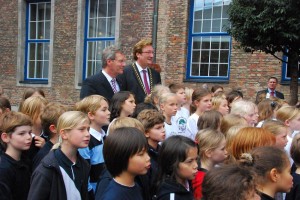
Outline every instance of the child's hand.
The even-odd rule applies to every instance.
[[[39,136],[35,136],[34,138],[35,144],[36,147],[41,148],[43,147],[45,143],[45,139]]]

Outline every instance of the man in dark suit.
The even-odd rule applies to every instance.
[[[121,50],[113,46],[109,46],[103,50],[102,57],[102,61],[103,65],[102,70],[98,73],[85,79],[83,82],[80,94],[80,100],[87,96],[91,95],[96,94],[103,96],[109,101],[116,92],[120,91],[121,86],[119,80],[115,78],[120,74],[122,74],[125,66],[125,57]]]
[[[268,80],[268,88],[264,90],[257,92],[256,98],[256,102],[257,104],[261,101],[266,98],[274,97],[282,99],[284,99],[284,94],[280,92],[275,90],[278,83],[278,79],[275,77],[270,77]]]
[[[118,76],[121,82],[121,90],[128,91],[132,92],[135,96],[136,102],[137,104],[143,102],[146,96],[146,95],[150,94],[154,86],[161,83],[161,78],[159,73],[150,67],[152,65],[152,61],[154,56],[154,51],[152,45],[152,40],[145,39],[140,41],[134,46],[133,53],[133,57],[136,62],[135,62],[130,65],[125,67],[124,73]]]

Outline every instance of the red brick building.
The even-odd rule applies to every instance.
[[[78,100],[82,81],[85,77],[101,70],[101,50],[107,45],[115,43],[119,45],[126,55],[128,62],[133,58],[131,54],[133,45],[142,38],[152,38],[156,49],[156,63],[162,67],[161,77],[164,83],[181,82],[190,87],[199,87],[206,82],[209,86],[217,83],[222,85],[228,90],[232,88],[240,88],[246,98],[254,99],[256,91],[266,88],[268,76],[276,76],[282,84],[277,87],[289,100],[288,73],[282,63],[271,56],[261,52],[245,53],[225,31],[228,20],[227,10],[230,0],[74,0],[20,0],[10,1],[0,0],[0,84],[3,89],[3,96],[8,97],[13,105],[17,106],[26,87],[41,87],[50,101],[57,101],[71,105]]]

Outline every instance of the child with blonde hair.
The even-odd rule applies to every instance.
[[[82,158],[78,152],[78,148],[84,148],[88,146],[90,140],[89,127],[90,121],[86,114],[78,111],[69,111],[62,114],[59,118],[57,124],[57,130],[60,135],[60,142],[54,145],[52,150],[41,162],[34,172],[31,179],[31,186],[29,192],[28,199],[34,200],[47,199],[65,200],[66,199],[88,199],[88,188],[89,166],[87,162]]]
[[[102,172],[104,168],[103,147],[104,142],[106,134],[102,127],[108,125],[110,122],[110,114],[108,102],[103,96],[97,95],[91,95],[84,98],[80,101],[76,103],[75,107],[77,111],[80,111],[86,114],[91,122],[89,131],[90,135],[90,139],[89,146],[85,148],[79,149],[79,153],[84,159],[88,161],[91,167],[89,181],[89,187],[88,189],[90,197],[94,197],[95,192],[97,183],[99,180]]]
[[[196,136],[196,143],[198,143],[199,158],[200,164],[198,167],[198,171],[195,178],[192,182],[194,194],[194,198],[198,200],[202,199],[202,186],[203,180],[207,171],[211,170],[214,166],[223,162],[227,157],[227,150],[225,149],[226,141],[224,135],[220,132],[216,130],[210,129],[203,129],[198,132]]]
[[[173,124],[171,119],[176,115],[177,111],[177,98],[176,94],[172,93],[163,93],[159,98],[159,102],[160,110],[164,117],[165,117],[165,121],[164,123],[165,127],[166,137],[167,138],[173,135],[178,135],[179,133],[178,127],[174,123]]]
[[[284,148],[287,144],[288,141],[287,136],[288,135],[290,134],[290,130],[288,126],[285,125],[282,121],[276,120],[267,120],[263,122],[262,128],[263,128],[269,131],[275,135],[276,139],[275,147],[276,146],[280,148],[284,149]]]
[[[194,91],[194,90],[193,88],[185,87],[186,101],[187,102],[183,104],[183,107],[187,109],[189,112],[190,114],[191,112],[191,110],[190,110],[192,102],[192,95]]]
[[[212,109],[218,111],[224,116],[228,114],[229,113],[229,109],[228,102],[226,98],[226,95],[223,93],[219,93],[215,95],[212,98]]]

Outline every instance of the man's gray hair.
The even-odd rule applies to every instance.
[[[117,53],[121,53],[121,51],[119,47],[112,45],[107,47],[103,50],[102,55],[102,68],[104,69],[107,65],[107,60],[115,60],[116,54]]]

